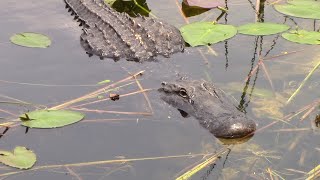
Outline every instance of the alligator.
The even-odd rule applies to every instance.
[[[136,61],[140,62],[153,59],[158,55],[169,57],[171,54],[184,51],[185,43],[178,28],[154,18],[150,17],[139,16],[135,18],[130,17],[128,14],[115,11],[104,2],[104,0],[64,0],[66,7],[80,24],[78,25],[83,27],[83,32],[80,37],[80,43],[81,45],[89,56],[96,55],[103,59],[104,57],[114,59],[115,61],[124,58],[131,61]]]
[[[183,117],[190,115],[196,118],[202,126],[210,131],[215,137],[225,139],[231,139],[249,137],[253,134],[256,129],[256,125],[254,121],[248,117],[235,106],[233,102],[224,92],[224,91],[216,87],[211,83],[201,80],[189,80],[185,78],[183,78],[171,83],[163,82],[162,87],[157,90],[160,92],[160,98],[169,104],[178,109]]]
[[[83,28],[83,32],[80,37],[80,43],[89,56],[96,55],[102,59],[105,57],[117,60],[123,58],[140,62],[153,59],[158,55],[168,57],[174,53],[184,51],[185,43],[178,29],[171,25],[154,18],[140,16],[133,18],[124,13],[117,12],[103,2],[104,0],[65,0],[66,7],[80,24]],[[181,79],[173,83],[163,83],[163,87],[158,90],[162,95],[163,100],[177,108],[185,117],[189,114],[198,119],[201,125],[206,128],[217,137],[227,139],[244,137],[254,133],[256,126],[254,121],[246,117],[244,113],[240,112],[227,97],[225,93],[208,82],[202,81],[189,81]]]

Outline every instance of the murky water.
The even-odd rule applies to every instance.
[[[271,171],[274,179],[280,179],[276,174],[285,179],[306,178],[305,174],[318,165],[320,161],[319,131],[312,122],[319,111],[317,106],[306,118],[302,117],[309,109],[285,122],[289,115],[310,104],[319,98],[319,72],[315,73],[289,105],[284,104],[315,64],[320,60],[319,47],[291,43],[277,36],[258,37],[238,35],[228,41],[212,45],[215,55],[207,47],[195,48],[187,48],[184,53],[177,54],[168,59],[159,57],[158,62],[135,63],[123,60],[116,62],[109,60],[100,61],[98,57],[88,57],[80,47],[79,40],[81,30],[64,8],[64,2],[51,0],[43,1],[30,0],[26,1],[0,1],[0,20],[1,24],[0,43],[0,94],[21,100],[50,107],[80,96],[97,89],[96,83],[106,79],[115,82],[144,69],[144,74],[139,80],[143,87],[155,89],[159,87],[161,82],[185,76],[195,79],[206,79],[212,81],[239,100],[246,109],[249,116],[253,117],[261,129],[248,142],[230,147],[231,151],[222,155],[216,163],[198,172],[192,179],[271,179]],[[153,116],[119,114],[115,113],[87,113],[86,120],[76,124],[56,129],[32,129],[25,133],[25,128],[19,126],[11,128],[0,140],[1,149],[9,150],[19,145],[28,147],[36,152],[38,159],[35,168],[43,166],[73,164],[68,167],[50,167],[32,171],[27,171],[6,177],[9,179],[37,180],[46,179],[108,179],[153,180],[174,179],[198,163],[202,156],[189,157],[188,155],[212,153],[226,147],[205,129],[201,128],[195,118],[182,118],[177,110],[161,101],[155,90],[147,93],[152,105]],[[108,101],[92,107],[101,110],[128,112],[151,112],[142,94],[122,98],[115,102]],[[248,1],[240,0],[228,3],[229,14],[218,22],[239,25],[255,21],[255,12]],[[50,36],[53,42],[48,49],[33,49],[16,46],[9,42],[10,35],[20,32],[38,32]],[[174,0],[162,0],[156,2],[148,1],[149,7],[155,15],[179,27],[185,23]],[[0,109],[11,111],[13,116],[0,111],[0,117],[14,118],[32,107],[18,107],[0,104]],[[264,21],[281,23],[285,22],[285,17],[277,12],[270,6],[266,6]],[[215,20],[221,13],[217,10],[211,10],[199,16],[189,18],[190,22],[202,20]],[[293,19],[304,29],[313,30],[313,20]],[[139,90],[133,80],[133,84],[121,88],[120,94],[133,92]],[[276,97],[263,97],[255,95],[261,89],[266,90]],[[118,160],[123,158],[140,160],[125,163],[105,162],[100,161]],[[1,166],[1,175],[17,170]],[[264,67],[256,68],[260,58],[264,58]],[[288,19],[286,24],[294,27],[294,22]],[[247,75],[252,73],[250,80],[246,81]],[[1,101],[9,100],[1,96]],[[79,163],[92,162],[92,165]]]

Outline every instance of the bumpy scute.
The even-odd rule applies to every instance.
[[[185,43],[178,29],[173,26],[154,18],[140,16],[135,18],[130,17],[126,14],[117,12],[105,4],[103,0],[64,0],[66,4],[66,7],[80,24],[78,25],[83,26],[83,32],[80,37],[81,44],[89,56],[94,55],[100,56],[102,60],[104,57],[111,58],[115,60],[122,58],[129,60],[142,61],[153,59],[155,56],[160,55],[167,57],[174,53],[183,51]]]

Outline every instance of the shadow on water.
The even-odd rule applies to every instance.
[[[34,150],[38,158],[36,165],[30,170],[20,171],[4,166],[0,166],[0,176],[11,180],[70,179],[126,179],[135,180],[148,179],[152,180],[175,179],[212,156],[213,160],[194,174],[191,179],[306,179],[308,172],[318,166],[320,161],[319,130],[316,116],[319,112],[319,98],[316,92],[319,87],[318,73],[312,78],[292,103],[286,105],[286,101],[320,58],[317,47],[295,44],[286,41],[278,35],[268,36],[251,36],[238,35],[233,38],[208,47],[186,48],[185,53],[175,54],[168,59],[160,58],[155,62],[138,63],[121,60],[117,62],[108,59],[101,61],[95,56],[88,58],[79,44],[79,37],[81,30],[65,11],[63,2],[50,0],[46,1],[14,1],[7,2],[1,1],[0,19],[2,23],[0,37],[0,119],[1,123],[17,119],[19,115],[35,109],[55,106],[102,87],[96,83],[108,79],[114,83],[123,78],[145,69],[144,75],[138,79],[144,89],[154,89],[145,93],[152,104],[152,115],[142,113],[151,113],[144,93],[123,96],[141,90],[134,80],[128,81],[129,85],[112,89],[112,93],[121,95],[118,101],[110,101],[106,92],[101,94],[107,100],[85,106],[83,104],[101,100],[94,99],[72,108],[86,112],[86,119],[79,123],[56,129],[27,129],[16,122],[16,126],[3,126],[0,131],[1,149],[9,150],[19,145]],[[200,126],[195,118],[181,118],[179,111],[161,101],[156,90],[160,87],[161,82],[176,79],[183,76],[187,76],[193,79],[205,79],[213,82],[237,99],[237,108],[248,116],[254,118],[259,127],[252,139],[230,140],[218,139]],[[143,6],[172,25],[181,26],[189,21],[193,22],[202,20],[209,21],[214,20],[224,24],[231,24],[236,26],[250,22],[275,22],[291,25],[293,29],[300,26],[310,30],[318,30],[316,21],[288,17],[277,13],[267,1],[261,0],[259,5],[249,0],[236,2],[225,1],[224,7],[229,12],[223,13],[216,9],[195,12],[198,14],[187,19],[182,18],[174,1],[149,1]],[[54,40],[52,46],[46,49],[32,49],[15,46],[9,43],[10,36],[21,31],[38,32],[46,34]],[[19,105],[4,103],[9,102],[19,102]],[[131,4],[127,9],[137,9]],[[189,11],[182,5],[184,12]],[[27,105],[22,102],[33,102]],[[13,172],[18,172],[13,175],[7,174]],[[236,87],[230,86],[236,82]]]

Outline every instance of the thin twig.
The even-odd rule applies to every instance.
[[[75,177],[79,180],[81,180],[83,179],[70,168],[71,167],[66,166],[65,167],[71,175]]]
[[[152,90],[150,89],[144,89],[139,81],[135,76],[134,78],[140,90],[143,94],[145,99],[152,114],[154,113],[151,103],[146,93],[147,90]]]
[[[145,71],[138,71],[140,72],[136,73],[132,76],[130,76],[114,83],[103,88],[97,90],[93,92],[87,94],[78,98],[68,101],[64,103],[50,108],[50,110],[56,110],[60,109],[65,108],[71,105],[89,97],[91,97],[102,92],[106,89],[112,88],[113,87],[121,83],[131,79],[142,74]]]
[[[152,113],[148,112],[129,112],[115,111],[99,110],[95,109],[79,108],[71,108],[69,109],[80,111],[88,112],[103,113],[118,114],[136,115],[144,115],[149,116],[153,115]]]

